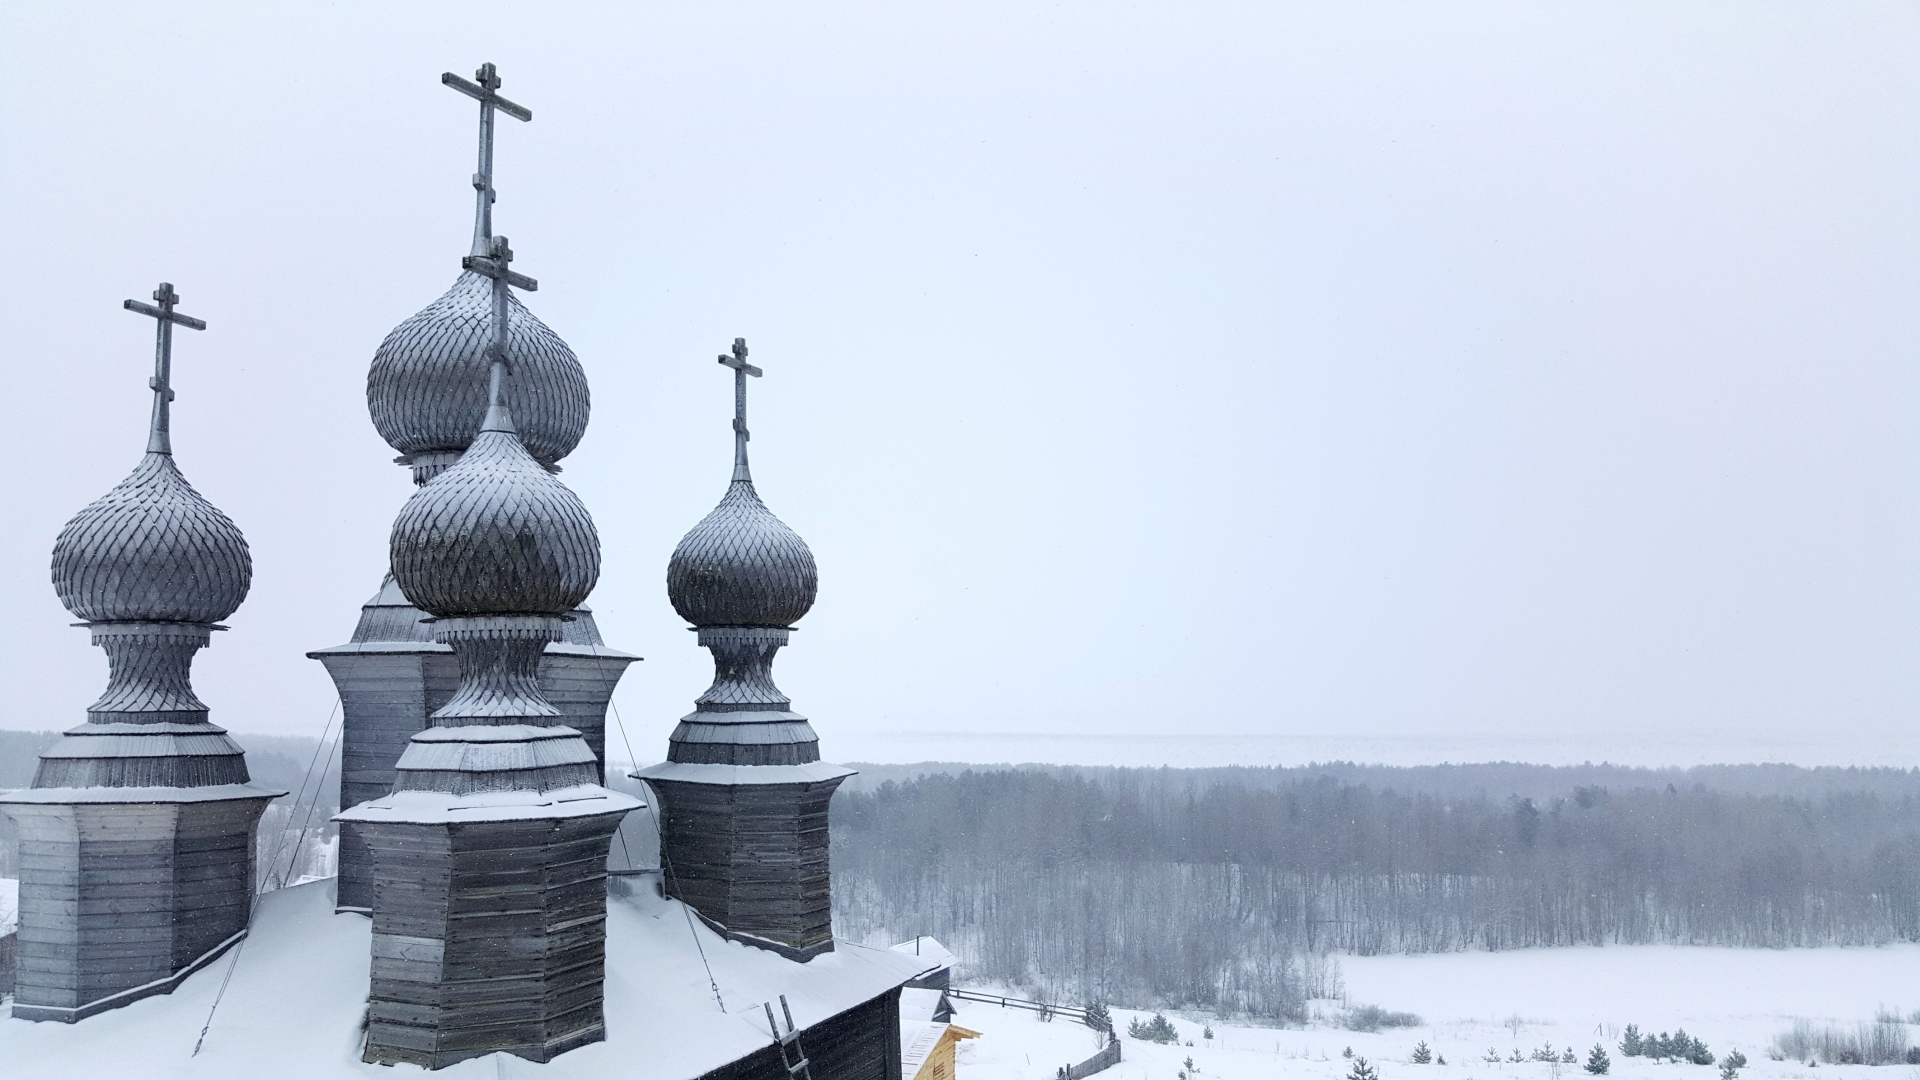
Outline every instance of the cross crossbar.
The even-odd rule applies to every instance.
[[[483,77],[491,76],[488,86],[479,85],[450,72],[444,72],[442,76],[443,85],[449,86],[466,95],[495,108],[520,121],[530,122],[532,118],[531,110],[498,95],[496,89],[500,84],[498,77],[491,74],[493,65],[489,64],[482,68]]]
[[[123,302],[123,307],[128,310],[147,315],[154,318],[164,320],[196,330],[206,330],[207,324],[202,320],[129,299]]]
[[[130,299],[122,302],[125,309],[154,318],[156,323],[155,368],[148,385],[154,394],[149,436],[149,453],[171,454],[169,404],[175,396],[171,386],[171,356],[172,326],[179,325],[198,330],[205,330],[207,325],[204,321],[175,312],[174,307],[181,299],[170,283],[162,282],[151,295],[159,306],[154,306]]]

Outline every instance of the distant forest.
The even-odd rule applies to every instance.
[[[1489,765],[1404,769],[1341,766],[1301,769],[1035,769],[945,772],[852,788],[835,801],[833,824],[837,932],[857,940],[936,935],[968,960],[965,976],[1029,987],[1053,998],[1206,1008],[1278,1019],[1296,1018],[1331,976],[1316,956],[1612,943],[1674,943],[1782,947],[1920,940],[1920,771],[1737,766],[1682,771]]]

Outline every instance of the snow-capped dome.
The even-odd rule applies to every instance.
[[[579,497],[542,468],[520,442],[506,407],[490,409],[484,427],[458,462],[416,491],[396,518],[389,541],[392,572],[409,602],[440,617],[513,613],[565,615],[586,599],[598,579],[600,555],[596,528]]]
[[[77,617],[91,622],[140,621],[215,623],[231,615],[247,597],[251,576],[250,554],[245,539],[233,522],[194,490],[179,471],[170,453],[149,451],[126,479],[71,519],[60,532],[53,551],[52,578],[61,602]]]
[[[790,627],[810,610],[817,592],[817,568],[806,542],[765,507],[749,479],[736,477],[718,506],[685,535],[670,558],[667,578],[669,597],[676,611],[693,626]]]
[[[492,298],[489,278],[467,270],[442,297],[395,328],[378,348],[368,376],[367,394],[371,418],[384,440],[404,455],[464,451],[480,430],[488,410]],[[515,422],[527,453],[547,466],[565,457],[577,446],[588,424],[590,405],[588,384],[578,358],[564,342],[511,294],[508,300],[508,351]]]

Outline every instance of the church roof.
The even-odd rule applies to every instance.
[[[225,958],[186,979],[171,995],[142,1000],[71,1026],[0,1018],[0,1054],[10,1080],[65,1080],[77,1075],[223,1079],[271,1074],[278,1080],[333,1080],[350,1076],[389,1077],[396,1071],[360,1061],[361,1021],[367,1004],[371,922],[357,914],[333,914],[329,880],[269,893],[261,899],[256,921],[197,1057],[192,1051],[229,965]],[[846,943],[804,964],[724,939],[655,891],[653,878],[632,878],[634,896],[609,899],[607,925],[606,1042],[578,1048],[537,1067],[509,1059],[508,1071],[551,1080],[626,1080],[640,1062],[653,1080],[691,1080],[771,1045],[762,1004],[786,995],[806,1045],[806,1029],[889,992],[913,976],[912,964],[887,951]],[[434,1073],[449,1080],[492,1080],[501,1065],[482,1057]]]

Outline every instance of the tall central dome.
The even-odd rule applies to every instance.
[[[558,471],[557,463],[576,449],[590,420],[590,391],[580,360],[563,340],[536,317],[516,294],[496,295],[490,277],[474,266],[493,252],[493,160],[495,111],[526,122],[532,113],[498,95],[499,74],[487,66],[473,84],[449,74],[441,81],[482,99],[472,243],[464,269],[443,295],[392,330],[376,349],[366,382],[370,418],[419,485],[426,485],[475,447],[469,489],[481,472]],[[344,769],[340,772],[340,806],[353,806],[391,793],[396,764],[412,738],[446,702],[459,680],[451,647],[435,639],[435,625],[389,572],[365,606],[348,642],[307,653],[325,666],[342,699]],[[614,689],[634,655],[607,647],[588,608],[576,605],[559,623],[560,635],[539,654],[539,679],[548,700],[582,736],[598,761],[605,762],[607,716]],[[486,536],[450,537],[440,556],[456,560],[497,555],[486,581],[456,582],[458,589],[505,587],[515,604],[547,605],[526,591],[539,567],[513,561],[537,549],[518,544],[512,521],[495,521]],[[368,911],[373,903],[372,859],[356,823],[341,828],[336,903],[341,910]],[[516,442],[510,452],[484,433],[496,346],[505,362],[503,393],[512,406]],[[584,565],[570,555],[565,573],[576,585]],[[411,571],[432,552],[408,548]],[[463,528],[456,518],[440,518],[439,528]]]
[[[606,1037],[603,1008],[607,860],[613,835],[638,800],[602,787],[602,760],[572,720],[578,711],[580,665],[546,655],[572,621],[599,578],[600,540],[583,502],[552,475],[551,463],[575,447],[587,421],[586,383],[575,356],[510,294],[538,283],[511,269],[512,251],[491,229],[493,133],[496,111],[527,122],[532,112],[498,95],[501,79],[487,63],[471,82],[447,72],[441,82],[480,102],[480,130],[474,244],[453,291],[387,337],[368,380],[375,423],[411,465],[419,486],[396,519],[388,542],[392,580],[458,665],[458,686],[434,708],[429,656],[403,677],[361,687],[348,707],[349,755],[392,778],[388,789],[341,812],[342,897],[348,892],[348,854],[357,856],[351,883],[373,919],[364,1061],[438,1068],[498,1050],[540,1062]],[[355,726],[355,719],[416,725],[396,760],[374,756],[388,738]],[[359,649],[352,644],[328,654],[345,703]],[[600,665],[599,710],[631,656]],[[574,698],[565,710],[547,696],[548,684]]]

